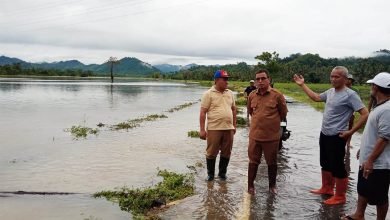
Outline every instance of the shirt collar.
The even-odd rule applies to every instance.
[[[211,88],[211,91],[216,92],[221,92],[219,91],[215,88],[215,86],[214,84]],[[228,89],[225,89],[224,92],[228,91]]]
[[[271,92],[272,88],[269,86],[267,90],[264,94],[264,95]],[[261,95],[260,90],[258,87],[256,94],[257,93],[259,95]]]

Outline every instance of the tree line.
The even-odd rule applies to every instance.
[[[240,62],[236,64],[221,65],[219,66],[214,65],[206,66],[202,65],[198,66],[194,66],[189,69],[179,71],[175,73],[163,74],[160,72],[154,72],[143,76],[154,78],[186,80],[212,80],[214,72],[218,69],[224,69],[232,76],[233,80],[242,81],[248,81],[254,78],[255,72],[260,69],[268,69],[274,82],[291,82],[292,76],[297,73],[305,76],[305,81],[309,83],[328,83],[331,70],[336,66],[344,66],[348,68],[350,72],[354,77],[356,83],[360,84],[371,78],[380,72],[390,72],[390,51],[385,49],[374,52],[375,56],[364,58],[355,57],[337,58],[323,58],[316,54],[304,54],[296,53],[280,59],[278,52],[263,52],[254,58],[259,62],[255,65],[250,65],[244,62]],[[97,74],[90,70],[72,69],[54,69],[32,68],[25,68],[19,63],[0,66],[0,75],[55,76],[76,76],[80,77],[97,76],[102,76],[102,74]]]
[[[36,76],[72,76],[76,77],[76,76],[80,77],[97,76],[91,71],[86,71],[78,69],[67,69],[61,70],[57,69],[53,69],[31,68],[23,68],[21,64],[19,63],[15,63],[13,64],[9,64],[1,66],[0,67],[0,75],[4,75],[15,76],[19,75]]]
[[[305,76],[305,81],[309,83],[328,83],[331,70],[336,66],[343,66],[347,67],[354,78],[356,83],[363,83],[380,72],[390,72],[390,51],[385,49],[375,52],[375,56],[366,58],[351,57],[343,58],[323,58],[316,54],[304,54],[296,53],[284,58],[280,58],[278,52],[263,52],[255,57],[258,61],[257,65],[249,65],[244,62],[233,64],[218,66],[195,66],[187,70],[180,71],[170,76],[171,79],[194,80],[212,80],[214,72],[218,69],[225,69],[234,80],[243,81],[247,81],[254,78],[255,71],[263,68],[268,69],[274,82],[291,82],[293,75],[297,73]]]

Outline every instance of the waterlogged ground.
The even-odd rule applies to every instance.
[[[30,192],[53,192],[76,193],[63,195],[39,195],[0,193],[0,219],[131,219],[131,214],[121,211],[117,205],[102,199],[93,199],[90,194],[102,190],[109,190],[123,186],[136,187],[149,186],[161,180],[156,177],[157,168],[181,172],[189,172],[186,166],[205,162],[204,155],[205,141],[187,137],[187,131],[198,130],[199,103],[178,111],[167,112],[172,108],[188,102],[197,102],[205,88],[177,83],[168,83],[149,81],[136,81],[122,80],[112,86],[103,80],[70,80],[66,81],[27,79],[0,79],[0,191],[5,192],[25,191]],[[355,156],[360,138],[360,134],[354,135],[349,166],[351,171],[347,204],[329,207],[321,205],[324,198],[307,193],[311,188],[320,186],[318,139],[322,114],[303,104],[289,103],[288,128],[293,131],[279,157],[278,196],[273,196],[268,193],[268,184],[266,166],[261,165],[256,182],[256,196],[250,197],[246,192],[247,176],[247,146],[248,132],[247,128],[239,129],[236,133],[232,158],[228,170],[229,177],[227,182],[216,181],[212,183],[205,183],[206,170],[199,167],[196,179],[196,195],[185,199],[160,215],[164,219],[336,219],[340,212],[349,212],[354,207],[357,195],[356,190],[357,162]],[[76,125],[95,127],[100,122],[109,125],[144,116],[149,114],[164,114],[169,117],[144,123],[139,127],[130,130],[113,131],[103,126],[97,136],[92,135],[84,139],[76,140],[63,129]],[[369,206],[367,219],[373,219],[374,209]]]

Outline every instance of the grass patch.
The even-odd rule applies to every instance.
[[[188,131],[187,135],[188,133],[188,137],[195,138],[199,138],[200,136],[200,135],[199,131],[197,131],[191,130],[193,131]]]
[[[157,175],[163,178],[163,181],[152,187],[148,187],[141,189],[132,189],[124,187],[114,191],[103,191],[93,194],[93,197],[97,198],[104,197],[108,200],[117,202],[123,211],[131,212],[136,218],[141,219],[147,217],[148,211],[155,207],[159,207],[168,203],[185,198],[194,194],[194,173],[183,174],[179,174],[165,170],[159,170]]]
[[[95,129],[78,125],[80,126],[73,126],[69,129],[65,129],[66,132],[70,132],[76,139],[81,138],[86,138],[88,134],[92,134],[97,135],[99,131],[99,129]]]
[[[247,104],[247,99],[244,97],[238,97],[235,101],[237,106],[246,106]]]
[[[185,103],[181,105],[174,107],[168,110],[168,112],[173,113],[171,112],[178,111],[187,107],[192,106],[192,105],[198,103],[196,102],[188,102],[190,103]]]
[[[111,129],[114,130],[119,130],[126,129],[126,130],[135,128],[140,126],[142,122],[147,121],[154,121],[161,118],[167,118],[167,116],[163,114],[160,115],[156,114],[151,114],[153,115],[148,115],[144,117],[135,119],[127,120],[129,121],[119,123],[111,126]]]
[[[236,123],[237,121],[237,127],[246,127],[248,122],[246,118],[239,116],[237,116],[236,121],[237,119]]]

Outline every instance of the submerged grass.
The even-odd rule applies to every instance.
[[[243,117],[239,116],[237,116],[236,121],[237,119],[236,123],[237,121],[237,127],[246,127],[248,123],[247,119]]]
[[[247,99],[244,97],[239,97],[234,101],[236,101],[236,105],[239,106],[246,106],[247,104]]]
[[[94,198],[104,197],[108,200],[117,202],[122,210],[132,213],[136,218],[141,219],[159,218],[155,216],[147,216],[148,212],[155,207],[159,207],[171,202],[185,198],[194,194],[195,190],[194,183],[194,173],[180,174],[164,170],[159,170],[157,175],[163,178],[163,181],[152,187],[148,187],[141,189],[138,188],[132,189],[125,187],[112,191],[103,191],[93,194]]]
[[[193,131],[188,131],[188,137],[195,138],[199,138],[200,136],[200,135],[199,131],[197,131],[191,130]]]
[[[97,135],[99,131],[100,130],[96,128],[96,129],[91,128],[79,125],[80,126],[73,126],[69,129],[65,129],[66,132],[70,132],[76,139],[81,138],[86,138],[88,134],[93,134]]]
[[[187,102],[189,103],[185,103],[181,105],[174,107],[168,110],[168,112],[173,113],[171,112],[178,111],[185,108],[193,105],[197,103],[198,102]]]
[[[167,116],[163,114],[160,115],[156,114],[151,114],[153,115],[148,115],[144,117],[135,119],[127,120],[129,121],[119,123],[111,126],[111,129],[114,130],[118,130],[127,129],[125,130],[136,128],[134,127],[139,127],[142,122],[147,121],[154,121],[161,118],[167,118]]]

